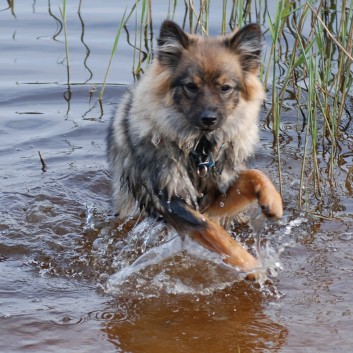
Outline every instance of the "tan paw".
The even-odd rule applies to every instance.
[[[281,218],[283,214],[283,208],[282,199],[280,195],[272,184],[271,185],[267,185],[267,187],[262,189],[258,194],[258,202],[264,214],[269,217]]]

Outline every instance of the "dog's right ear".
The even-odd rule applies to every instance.
[[[174,68],[177,64],[182,54],[182,51],[188,47],[190,43],[190,39],[187,34],[183,31],[181,27],[174,22],[169,20],[163,22],[160,30],[160,34],[157,40],[158,48],[158,55],[157,57],[160,63],[168,66]]]

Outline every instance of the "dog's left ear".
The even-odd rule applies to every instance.
[[[157,40],[158,48],[158,58],[159,62],[173,68],[177,65],[182,54],[182,51],[188,47],[190,43],[190,40],[187,34],[183,31],[181,27],[174,22],[169,20],[163,22],[160,30],[160,34]]]
[[[244,71],[248,72],[257,73],[258,70],[261,63],[261,58],[260,58],[263,46],[263,38],[260,26],[256,24],[247,25],[225,40],[225,44],[235,52],[239,58],[242,67]]]

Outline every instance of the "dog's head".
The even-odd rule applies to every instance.
[[[210,132],[221,128],[227,120],[234,118],[234,113],[241,102],[255,100],[262,100],[264,91],[259,86],[257,76],[259,72],[261,51],[263,44],[262,34],[259,26],[255,24],[250,24],[239,30],[228,35],[216,37],[202,37],[185,33],[176,23],[167,20],[163,23],[158,40],[158,51],[157,60],[161,70],[169,71],[168,82],[168,88],[171,104],[188,119],[189,123],[203,132]]]

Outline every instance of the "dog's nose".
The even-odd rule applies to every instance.
[[[209,111],[205,111],[201,113],[200,118],[202,124],[206,127],[211,127],[216,124],[218,118],[216,112]]]

